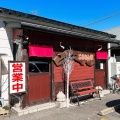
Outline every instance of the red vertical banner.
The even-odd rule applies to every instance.
[[[21,62],[20,60],[20,62],[16,61],[14,62],[9,62],[9,92],[10,94],[15,93],[19,93],[27,91],[26,90],[26,69],[25,62]]]

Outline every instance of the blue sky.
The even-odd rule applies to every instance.
[[[120,26],[120,0],[0,0],[0,7],[6,8],[23,12],[28,13],[33,15],[32,10],[36,10],[37,11],[37,15],[40,16],[51,19],[55,20],[72,24],[76,25],[93,29],[98,30],[105,30],[116,27]],[[101,20],[116,13],[118,13],[118,14],[108,19],[101,21],[103,22],[98,22],[95,24],[91,24],[91,23]],[[85,25],[90,24],[92,25],[90,25],[87,26]]]

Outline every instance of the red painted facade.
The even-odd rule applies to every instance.
[[[52,100],[56,100],[56,96],[59,91],[64,91],[62,92],[66,93],[66,81],[64,71],[62,66],[56,66],[51,57],[51,61],[49,63],[50,69],[49,67],[49,72],[46,74],[39,73],[31,74],[28,71],[28,81],[27,79],[28,89],[27,88],[28,95],[27,100],[29,105],[40,102],[44,102]],[[60,46],[60,42],[62,42],[65,47],[68,48],[69,48],[70,45],[72,49],[75,50],[82,52],[84,52],[94,54],[96,53],[96,49],[99,44],[103,46],[104,51],[107,47],[107,43],[101,42],[90,40],[79,38],[61,35],[59,35],[51,33],[45,33],[40,31],[28,30],[27,29],[26,35],[29,36],[29,44],[33,45],[48,46],[52,46],[53,48],[54,54],[53,58],[54,57],[59,53],[63,52],[64,51]],[[95,64],[92,66],[88,66],[86,63],[84,66],[79,63],[75,61],[74,62],[74,69],[71,74],[70,77],[70,81],[80,80],[85,79],[92,79],[96,84],[95,73]],[[26,55],[24,56],[27,64],[28,64],[29,58],[29,51],[27,46],[26,50],[27,49]]]
[[[70,76],[70,81],[78,80],[83,79],[95,78],[94,77],[94,66],[90,66],[92,67],[85,65],[86,66],[81,66],[80,63],[74,62],[74,68]],[[65,80],[64,75],[64,69],[61,67],[54,66],[54,78],[55,82],[63,82],[63,77]]]

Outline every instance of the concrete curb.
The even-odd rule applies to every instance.
[[[112,112],[116,112],[115,111],[120,109],[120,104],[117,105],[113,107],[107,108],[102,110],[97,114],[101,115],[105,115],[108,114]]]

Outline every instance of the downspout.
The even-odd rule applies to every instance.
[[[112,83],[111,82],[110,75],[111,77],[111,60],[110,62],[111,55],[111,51],[110,46],[111,48],[110,43],[106,44],[108,45],[108,84]]]

